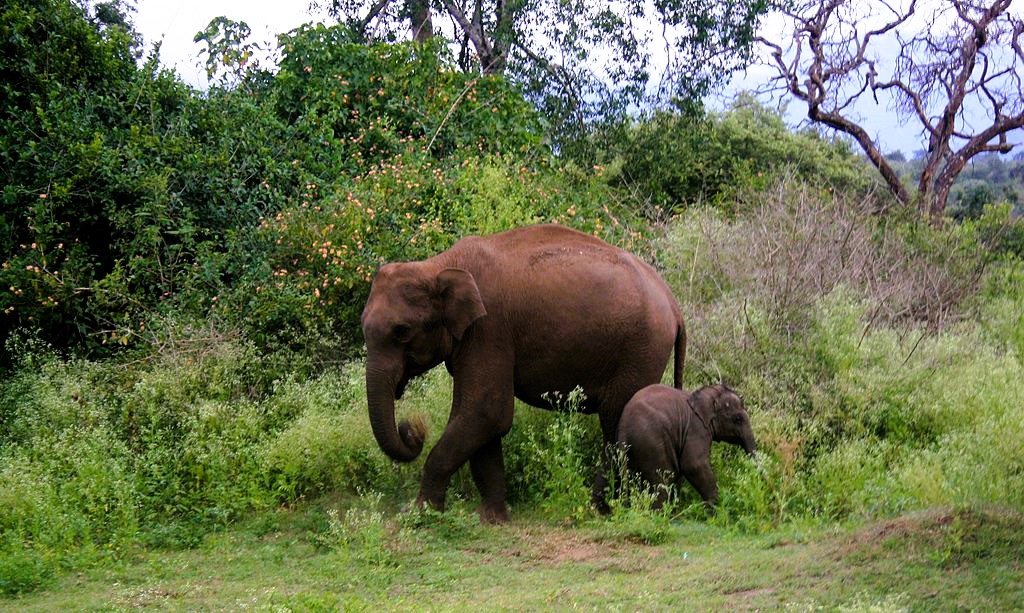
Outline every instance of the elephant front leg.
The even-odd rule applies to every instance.
[[[463,450],[461,444],[457,445],[454,440],[459,437],[451,435],[451,423],[444,433],[429,454],[425,463],[419,493],[416,500],[416,505],[422,507],[429,506],[438,511],[444,511],[445,507],[447,490],[452,476],[468,458],[473,451]]]
[[[428,456],[424,469],[420,492],[417,501],[420,505],[428,504],[439,511],[444,509],[446,494],[452,475],[469,460],[474,480],[483,497],[482,518],[486,521],[504,521],[508,516],[505,506],[505,480],[500,438],[511,426],[513,403],[511,395],[505,400],[489,395],[491,402],[481,403],[460,403],[444,432]]]
[[[689,482],[697,491],[703,500],[706,508],[709,513],[714,513],[718,497],[718,491],[716,478],[709,462],[684,470],[684,475]]]

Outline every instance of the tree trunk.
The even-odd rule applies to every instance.
[[[953,154],[946,162],[932,184],[931,195],[927,211],[934,225],[941,225],[950,192],[956,179],[966,164],[966,158],[960,154]]]
[[[429,0],[407,0],[407,8],[409,15],[411,27],[411,32],[413,40],[418,43],[423,43],[429,40],[433,37],[433,31],[431,13]]]

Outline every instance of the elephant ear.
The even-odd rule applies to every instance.
[[[463,269],[448,268],[441,271],[438,275],[438,285],[442,314],[442,319],[446,327],[456,340],[461,340],[467,328],[475,321],[487,314],[476,283],[472,275]]]

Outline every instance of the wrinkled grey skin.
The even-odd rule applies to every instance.
[[[653,486],[673,484],[678,487],[684,478],[698,491],[709,511],[713,512],[718,496],[716,479],[710,463],[711,442],[720,441],[737,445],[753,456],[757,449],[749,418],[742,400],[735,392],[723,385],[708,386],[691,393],[656,383],[639,390],[625,406],[618,425],[617,443],[627,446],[628,467]],[[657,487],[656,509],[663,505],[667,496],[666,487]]]

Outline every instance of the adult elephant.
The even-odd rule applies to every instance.
[[[465,237],[448,250],[423,261],[385,264],[376,274],[361,320],[367,345],[366,380],[370,423],[379,446],[394,460],[406,462],[415,459],[423,448],[424,430],[406,421],[395,425],[395,399],[401,397],[408,381],[443,362],[455,381],[449,422],[426,461],[417,502],[442,511],[450,478],[467,460],[482,500],[479,511],[483,521],[507,522],[506,490],[501,440],[513,423],[514,398],[546,409],[545,392],[568,392],[580,385],[586,396],[582,411],[598,414],[605,441],[612,443],[623,407],[637,390],[659,381],[674,348],[675,387],[681,387],[686,335],[680,309],[669,288],[652,267],[634,256],[589,235],[557,225],[536,225],[481,237]]]

